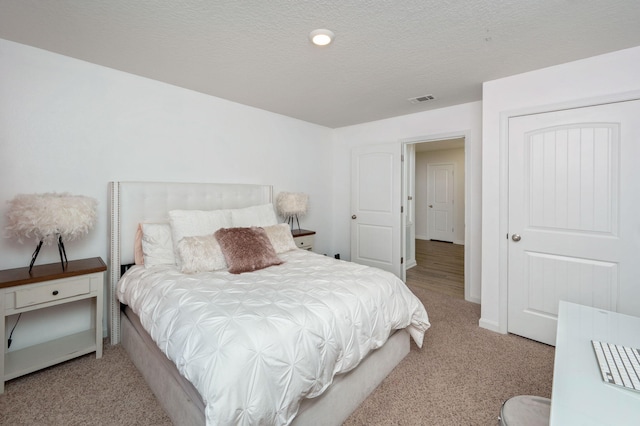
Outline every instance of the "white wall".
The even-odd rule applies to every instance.
[[[304,227],[317,231],[315,246],[319,252],[331,251],[332,219],[332,172],[331,129],[257,109],[0,39],[0,228],[5,229],[7,201],[19,193],[66,192],[94,197],[99,201],[97,225],[83,240],[65,244],[69,259],[101,256],[106,262],[108,247],[107,228],[108,218],[107,189],[109,180],[257,183],[273,184],[275,194],[282,190],[307,192],[310,196],[310,213],[300,222]],[[10,239],[0,238],[0,269],[28,266],[36,242],[32,240],[22,244]],[[37,264],[59,261],[57,248],[51,246],[42,248]],[[19,346],[20,334],[27,334],[29,320],[24,315],[14,335],[14,345]]]
[[[454,244],[464,244],[465,218],[465,176],[464,159],[465,153],[463,148],[459,149],[451,149],[417,152],[416,156],[415,173],[416,173],[415,180],[415,212],[416,210],[415,225],[416,238],[421,239],[427,239],[428,235],[428,216],[429,212],[427,196],[428,192],[428,185],[427,166],[430,164],[454,164]]]
[[[507,154],[506,125],[509,116],[561,108],[581,106],[633,97],[640,97],[640,46],[620,51],[485,83],[483,87],[482,202],[482,304],[480,326],[505,333],[507,329],[507,241],[505,237],[509,232],[507,217]]]
[[[330,247],[331,180],[330,129],[59,55],[0,39],[0,180],[0,225],[5,226],[6,201],[18,193],[67,192],[95,197],[99,202],[99,220],[95,229],[83,241],[69,243],[67,247],[69,257],[107,256],[107,183],[112,180],[149,180],[209,182],[263,183],[274,185],[274,193],[284,190],[310,193],[310,213],[303,220],[304,226],[318,231],[317,245],[321,250]],[[23,245],[11,240],[0,239],[0,268],[18,267],[27,264],[36,242]],[[57,260],[57,250],[44,248],[37,263]]]
[[[481,231],[480,227],[481,193],[481,102],[475,102],[466,104],[340,128],[334,131],[333,152],[333,239],[333,248],[345,259],[350,259],[350,188],[351,150],[357,146],[391,143],[412,142],[449,138],[457,136],[466,136],[467,157],[471,159],[467,167],[467,188],[469,202],[466,207],[468,214],[466,226],[469,231],[467,235],[465,265],[470,283],[468,300],[480,302],[480,263]]]

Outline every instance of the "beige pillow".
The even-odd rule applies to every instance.
[[[142,245],[142,236],[143,236],[141,224],[139,224],[136,233],[134,243],[134,261],[135,265],[144,265],[144,257]]]
[[[292,250],[297,249],[297,247],[293,238],[289,225],[285,223],[269,226],[265,226],[264,229],[276,253],[278,254]]]
[[[249,228],[222,228],[215,232],[215,236],[221,248],[227,264],[229,273],[236,274],[259,270],[271,266],[282,264],[283,260],[279,259],[263,228],[255,227]]]
[[[190,274],[192,273],[205,272],[225,269],[227,266],[223,253],[214,235],[186,237],[182,238],[177,247],[181,263],[180,268],[181,272]]]
[[[209,211],[197,210],[171,210],[169,215],[176,259],[179,264],[180,260],[177,247],[178,243],[185,237],[210,235],[219,229],[225,227],[231,227],[231,214],[229,210],[213,210]]]

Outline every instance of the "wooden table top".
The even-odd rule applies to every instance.
[[[0,288],[10,287],[76,276],[106,271],[107,267],[103,260],[99,257],[68,261],[64,268],[60,262],[34,266],[29,273],[29,266],[25,267],[3,270],[0,271]]]
[[[303,236],[312,235],[316,234],[316,232],[311,230],[301,229],[294,229],[290,232],[292,232],[293,237]]]

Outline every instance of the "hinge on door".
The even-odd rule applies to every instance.
[[[404,156],[405,155],[401,154],[401,162],[405,161],[404,160]]]
[[[404,209],[403,211],[403,206],[401,206],[401,213],[403,213]]]
[[[404,262],[404,260],[402,256],[401,258],[401,264],[405,263]]]

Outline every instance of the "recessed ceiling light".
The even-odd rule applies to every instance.
[[[311,41],[316,45],[320,46],[324,46],[330,44],[335,36],[333,32],[329,30],[325,29],[318,29],[311,32],[309,36]]]

